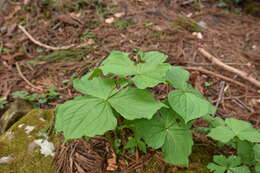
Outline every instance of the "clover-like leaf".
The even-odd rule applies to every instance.
[[[218,155],[213,157],[213,161],[216,163],[209,163],[207,167],[211,172],[218,173],[250,173],[250,171],[248,167],[244,166],[239,166],[241,163],[240,158],[235,156],[230,156],[227,158],[224,156],[222,155]]]
[[[168,72],[167,70],[166,76],[166,80],[170,82],[170,83],[174,88],[181,89],[186,89],[188,84],[187,85],[187,81],[188,81],[190,76],[188,71],[182,68],[183,67],[172,67]]]
[[[171,66],[169,64],[163,63],[166,59],[168,57],[164,54],[159,52],[154,51],[145,53],[141,56],[141,60],[145,62],[141,63],[140,63],[136,65],[128,58],[128,54],[122,52],[116,51],[112,51],[108,58],[103,62],[101,68],[105,75],[108,74],[114,74],[123,77],[133,75],[135,76],[131,79],[136,85],[139,89],[144,89],[148,87],[152,87],[156,85],[165,81],[165,76],[166,72],[170,69]]]
[[[221,142],[226,143],[228,142],[235,137],[237,137],[241,140],[246,140],[250,142],[260,142],[260,133],[255,129],[254,129],[250,123],[232,118],[229,118],[225,120],[225,126],[221,126],[211,129],[210,133],[207,135],[210,137]]]
[[[134,121],[132,127],[134,131],[137,135],[142,137],[149,146],[155,149],[161,148],[164,154],[164,158],[168,163],[177,164],[188,165],[188,158],[191,153],[193,142],[192,135],[187,126],[177,123],[176,119],[175,119],[174,115],[166,114],[162,114],[162,116],[156,115],[151,120],[147,120],[143,119]],[[165,109],[167,108],[162,108]]]
[[[168,101],[173,110],[177,112],[185,121],[186,122],[200,117],[205,116],[212,113],[215,108],[206,100],[199,95],[193,92],[188,91],[184,90],[174,90],[176,91],[171,91],[168,96]]]
[[[113,108],[124,117],[129,120],[140,118],[145,118],[150,119],[159,109],[165,105],[160,102],[158,102],[154,99],[152,94],[146,90],[144,90],[133,88],[126,88],[119,91],[116,87],[115,80],[113,79],[96,77],[89,81],[89,76],[88,74],[80,79],[74,80],[74,87],[81,92],[89,96],[78,97],[63,104],[58,106],[56,122],[55,126],[57,131],[62,132],[63,130],[65,139],[76,138],[83,136],[88,136],[90,137],[103,134],[107,131],[114,129],[116,126],[117,122],[113,112]],[[125,81],[118,81],[125,86]]]

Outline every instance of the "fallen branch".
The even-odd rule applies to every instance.
[[[19,29],[21,29],[26,36],[34,43],[39,46],[43,47],[47,49],[56,50],[64,50],[69,49],[76,46],[75,45],[75,44],[70,45],[66,46],[58,47],[53,47],[42,43],[33,38],[26,30],[23,26],[19,25],[18,24]]]
[[[200,71],[200,72],[211,75],[224,80],[227,81],[231,82],[244,88],[248,88],[247,86],[239,82],[227,77],[211,71],[205,69],[201,67],[182,67],[188,70]]]
[[[25,77],[21,71],[20,67],[18,63],[15,63],[17,71],[18,71],[18,73],[23,80],[31,87],[38,90],[42,91],[43,89],[38,87],[34,85]]]
[[[257,80],[245,72],[239,70],[235,68],[228,65],[227,65],[212,55],[202,48],[198,48],[199,52],[201,53],[207,58],[215,64],[223,68],[228,71],[236,74],[242,78],[248,81],[253,84],[257,87],[260,88],[260,81]]]

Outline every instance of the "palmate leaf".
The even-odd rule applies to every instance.
[[[104,134],[106,131],[114,129],[116,126],[117,122],[112,110],[114,109],[128,120],[139,118],[145,118],[150,119],[154,115],[156,111],[165,105],[155,100],[150,92],[144,90],[133,88],[127,88],[121,91],[118,91],[115,86],[115,82],[113,79],[101,78],[97,77],[91,80],[88,80],[88,77],[85,76],[80,79],[74,81],[74,87],[79,91],[85,94],[88,94],[88,96],[78,97],[70,101],[68,101],[63,104],[58,106],[57,111],[56,125],[55,123],[56,130],[60,132],[63,131],[65,139],[76,138],[83,136],[87,136],[92,137],[92,136]]]
[[[225,120],[225,126],[221,126],[211,129],[210,133],[207,135],[210,137],[221,142],[226,143],[228,142],[235,137],[238,137],[241,141],[246,140],[250,142],[260,142],[260,133],[255,129],[254,129],[250,123],[232,118],[229,118]]]
[[[171,67],[169,64],[163,63],[167,58],[168,57],[164,54],[159,52],[153,51],[145,53],[144,52],[142,58],[140,59],[144,61],[144,63],[140,63],[136,65],[128,58],[128,54],[118,51],[112,51],[110,55],[108,57],[102,64],[100,68],[101,69],[105,75],[110,74],[114,74],[123,77],[133,75],[135,76],[131,79],[136,85],[139,89],[144,89],[148,87],[152,87],[156,85],[165,81],[165,74]]]
[[[155,149],[161,148],[164,154],[164,158],[166,162],[174,164],[178,164],[187,165],[188,163],[188,158],[191,153],[193,142],[192,135],[187,126],[177,123],[174,115],[167,114],[158,115],[153,117],[151,120],[147,120],[143,119],[139,120],[135,120],[132,125],[133,130],[137,135],[142,137],[149,146]],[[165,109],[167,112],[167,108],[163,108],[165,112]]]

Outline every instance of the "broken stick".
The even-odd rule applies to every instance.
[[[251,76],[245,72],[239,70],[235,68],[228,65],[227,65],[218,59],[202,48],[198,48],[199,52],[201,53],[207,58],[215,64],[230,72],[237,74],[237,75],[253,84],[254,85],[258,88],[260,88],[260,81],[259,81]]]

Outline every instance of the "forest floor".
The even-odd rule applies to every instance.
[[[116,0],[99,1],[95,0],[81,0],[73,1],[69,0],[57,1],[39,0],[7,1],[0,1],[0,97],[4,98],[9,102],[13,101],[12,93],[24,90],[31,94],[35,93],[39,95],[49,92],[48,88],[54,86],[59,94],[58,99],[51,99],[39,104],[40,107],[49,108],[54,106],[74,97],[77,93],[72,89],[71,79],[85,74],[91,69],[99,65],[102,60],[113,50],[118,50],[134,54],[138,50],[148,51],[153,50],[159,51],[168,55],[168,62],[173,65],[183,66],[191,72],[191,83],[218,108],[216,115],[222,117],[233,117],[251,122],[256,127],[260,128],[260,93],[256,85],[248,80],[249,76],[259,81],[260,77],[260,19],[242,12],[235,12],[227,9],[218,7],[218,2],[206,0],[200,2],[194,1],[183,1],[151,0],[147,1],[135,0],[124,1]],[[249,75],[242,77],[229,71],[222,66],[211,62],[203,52],[201,48],[226,64]],[[128,169],[134,169],[143,162],[141,161]],[[162,90],[158,89],[158,93],[165,94]],[[143,156],[145,160],[149,156]]]

